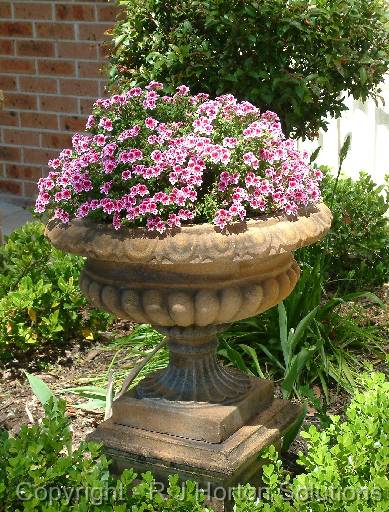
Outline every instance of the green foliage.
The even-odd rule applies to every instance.
[[[234,512],[387,512],[389,504],[389,383],[382,374],[372,373],[361,378],[362,390],[356,392],[342,422],[339,417],[332,417],[329,426],[321,431],[312,425],[303,435],[307,442],[307,451],[299,453],[298,462],[303,472],[293,477],[284,469],[275,448],[271,447],[260,455],[268,462],[262,467],[262,486],[259,490],[261,499],[257,499],[259,491],[247,485],[236,488]],[[149,472],[142,475],[140,483],[135,483],[136,476],[132,470],[126,470],[119,479],[114,479],[109,472],[109,462],[95,443],[83,443],[76,450],[72,450],[72,435],[68,419],[65,414],[65,401],[50,399],[45,405],[46,414],[41,423],[23,427],[14,439],[3,432],[0,436],[0,503],[4,512],[125,512],[129,511],[178,512],[212,512],[204,506],[204,497],[193,482],[188,482],[181,488],[177,477],[170,477],[170,485],[164,498],[159,492],[159,486]]]
[[[339,417],[332,417],[330,426],[320,432],[312,425],[303,435],[307,442],[307,454],[300,452],[298,462],[305,471],[293,478],[282,468],[282,464],[274,447],[269,448],[263,455],[270,462],[263,467],[263,479],[264,489],[261,500],[255,501],[255,490],[249,486],[239,489],[235,494],[235,512],[242,512],[298,512],[383,512],[389,510],[389,482],[388,478],[389,464],[389,383],[382,374],[364,375],[364,389],[356,393],[346,412],[346,420],[341,422]]]
[[[0,509],[6,512],[126,512],[130,510],[134,512],[148,511],[161,512],[169,511],[176,512],[208,512],[203,506],[204,498],[191,481],[180,487],[177,477],[170,477],[170,484],[167,490],[167,498],[162,497],[154,479],[149,472],[142,475],[138,484],[134,482],[137,475],[131,470],[126,470],[117,481],[109,473],[109,461],[101,452],[100,446],[94,443],[83,443],[76,450],[72,451],[72,436],[69,421],[65,414],[66,403],[61,400],[55,401],[51,399],[45,406],[46,415],[42,422],[29,427],[23,426],[20,432],[15,438],[10,438],[4,431],[0,437]]]
[[[298,136],[312,136],[321,128],[326,127],[328,114],[337,117],[346,109],[344,101],[346,91],[356,99],[377,98],[380,91],[379,85],[389,65],[389,48],[387,14],[384,0],[292,0],[252,0],[244,2],[236,0],[117,0],[124,9],[124,15],[120,16],[113,33],[114,48],[112,53],[110,75],[115,86],[142,85],[154,79],[165,83],[173,89],[183,83],[191,87],[193,92],[208,92],[212,95],[231,93],[242,99],[247,99],[263,109],[269,109],[279,113],[286,131]]]
[[[43,406],[44,405],[51,400],[50,399],[56,400],[53,393],[44,381],[38,377],[32,374],[25,372],[25,374],[32,390]]]
[[[78,286],[78,277],[83,262],[82,258],[66,254],[54,248],[44,236],[44,225],[34,221],[17,230],[9,237],[5,245],[0,246],[0,358],[11,358],[17,352],[33,346],[41,346],[47,342],[62,343],[75,336],[91,337],[98,329],[106,326],[108,318],[107,314],[93,310],[85,311],[86,303]]]
[[[367,289],[389,281],[389,217],[387,216],[389,208],[389,185],[388,176],[384,185],[377,186],[368,174],[361,172],[357,180],[341,175],[336,185],[336,190],[334,195],[335,179],[327,170],[321,187],[324,200],[328,205],[332,203],[331,209],[334,217],[331,230],[327,238],[320,242],[297,252],[296,256],[298,260],[308,262],[312,264],[319,258],[323,258],[323,270],[332,287],[342,290],[356,290]]]
[[[293,390],[300,378],[301,373],[307,365],[317,348],[315,345],[311,347],[301,346],[300,342],[306,330],[314,319],[318,312],[319,306],[317,306],[308,313],[300,320],[295,329],[291,327],[288,333],[288,321],[286,309],[283,303],[278,305],[280,336],[281,347],[285,366],[285,375],[281,385],[282,391],[285,398],[289,398]],[[297,346],[300,349],[297,351]]]
[[[92,379],[88,379],[88,384],[64,389],[61,392],[65,394],[72,393],[86,400],[72,406],[84,410],[104,410],[107,406],[107,398],[112,393],[116,399],[125,381],[131,376],[130,388],[134,386],[149,374],[167,367],[168,361],[168,352],[166,348],[160,346],[165,337],[148,324],[139,324],[129,334],[115,339],[107,347],[108,351],[116,348],[116,352],[106,372]],[[113,383],[111,393],[109,388],[109,383],[111,374]],[[138,363],[134,369],[134,361]],[[118,362],[120,362],[120,368],[118,368]]]
[[[373,326],[361,326],[349,315],[340,314],[339,306],[358,297],[363,296],[374,303],[382,304],[374,294],[367,292],[345,294],[341,297],[335,296],[329,297],[323,287],[323,278],[322,259],[318,258],[314,267],[303,263],[301,277],[293,292],[278,309],[274,308],[258,316],[237,322],[221,335],[222,346],[221,355],[244,371],[259,376],[264,376],[264,368],[268,369],[274,378],[282,380],[281,387],[285,396],[289,397],[293,391],[299,395],[306,396],[305,388],[317,380],[322,386],[328,400],[328,383],[331,378],[351,393],[355,385],[355,376],[363,366],[358,356],[361,351],[383,355],[385,340],[380,334],[379,329]]]
[[[273,309],[257,317],[236,323],[223,336],[223,356],[244,371],[262,377],[269,366],[274,378],[282,378],[282,388],[285,396],[289,396],[292,391],[313,401],[308,387],[317,380],[320,384],[328,401],[328,384],[331,379],[351,393],[355,385],[355,377],[362,368],[361,354],[382,354],[385,341],[377,326],[358,324],[358,310],[352,304],[357,297],[364,296],[374,303],[380,303],[374,294],[354,291],[372,288],[389,280],[389,227],[387,213],[389,206],[388,184],[378,187],[366,173],[361,173],[357,181],[342,176],[334,177],[327,171],[323,183],[323,194],[325,202],[332,205],[334,220],[330,233],[324,240],[297,252],[296,257],[302,267],[302,276],[294,291],[279,310]],[[340,313],[339,307],[349,301],[349,314]]]

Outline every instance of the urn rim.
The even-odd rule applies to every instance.
[[[75,219],[66,225],[57,219],[51,219],[46,226],[45,235],[56,248],[92,259],[128,263],[137,263],[159,265],[193,263],[236,262],[263,259],[279,254],[287,253],[311,244],[323,237],[330,229],[332,218],[331,210],[322,202],[299,210],[297,217],[292,218],[282,214],[264,215],[241,222],[232,223],[223,232],[211,223],[186,225],[178,229],[168,230],[162,235],[151,232],[142,227],[123,227],[118,232],[109,224],[97,223],[88,219]]]

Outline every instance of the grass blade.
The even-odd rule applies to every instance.
[[[289,364],[290,356],[290,352],[288,343],[287,320],[287,315],[285,306],[282,301],[278,306],[279,323],[279,327],[281,347],[283,352],[285,364],[287,367]]]
[[[259,363],[258,356],[254,348],[244,344],[239,345],[245,353],[251,357],[255,366],[258,376],[262,378],[266,378],[261,368]]]

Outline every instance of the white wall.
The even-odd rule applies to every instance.
[[[299,146],[313,152],[320,143],[322,148],[316,162],[321,165],[327,165],[335,170],[338,166],[338,154],[347,135],[351,133],[351,147],[343,166],[343,171],[351,176],[357,176],[360,170],[368,171],[377,183],[383,183],[385,174],[389,174],[389,76],[382,87],[382,96],[385,103],[379,102],[378,108],[372,99],[364,103],[348,98],[347,103],[349,110],[345,111],[342,117],[336,120],[331,119],[326,132],[321,132],[318,140],[312,141],[299,142]]]

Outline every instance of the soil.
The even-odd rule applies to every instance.
[[[66,397],[68,415],[71,418],[75,447],[102,421],[104,416],[103,412],[85,411],[74,406],[81,401],[79,396],[63,391],[67,388],[91,383],[96,376],[105,374],[117,350],[109,346],[112,339],[129,333],[134,326],[130,323],[120,321],[114,324],[109,333],[103,333],[99,341],[92,343],[84,341],[81,343],[76,341],[65,349],[54,351],[50,353],[34,354],[34,362],[28,357],[0,366],[0,427],[15,435],[19,430],[21,425],[36,422],[42,417],[42,409],[38,400],[32,392],[22,370],[35,374],[45,381],[56,395]],[[381,326],[383,332],[388,336],[388,310],[375,305],[367,304],[365,299],[358,299],[355,303],[363,305],[365,309],[362,308],[364,321]],[[334,387],[330,392],[331,399],[327,413],[342,416],[350,398],[346,392],[340,392]],[[297,453],[306,448],[304,441],[299,435],[283,458],[291,473],[297,473],[302,470],[296,463]],[[309,409],[303,426],[314,424],[320,428],[320,416],[314,408]],[[385,304],[389,305],[389,283],[374,291]],[[129,355],[123,363],[123,369],[139,365],[139,355],[133,359]],[[375,367],[381,371],[388,371],[388,364],[375,361]],[[314,392],[320,398],[323,391],[315,385]],[[344,310],[349,312],[345,306]]]
[[[58,350],[50,354],[49,359],[54,357],[50,364],[46,353],[39,354],[32,362],[25,359],[12,362],[0,369],[0,428],[6,429],[11,435],[16,435],[22,425],[38,421],[42,416],[43,412],[40,402],[32,392],[23,371],[31,373],[42,379],[50,388],[56,396],[63,396],[67,403],[67,412],[71,420],[75,448],[103,419],[104,413],[93,411],[85,411],[73,406],[83,401],[78,395],[64,392],[67,388],[89,384],[89,380],[99,375],[105,375],[110,364],[117,350],[108,346],[114,337],[119,337],[129,333],[133,327],[132,323],[116,322],[109,333],[103,333],[97,343],[79,342],[75,341],[65,350]],[[134,358],[134,365],[138,364],[138,358]]]

